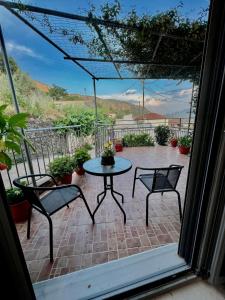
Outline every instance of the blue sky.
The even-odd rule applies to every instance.
[[[4,35],[8,54],[14,57],[22,70],[28,73],[32,78],[48,84],[56,84],[65,88],[70,92],[91,95],[93,94],[93,90],[92,79],[70,61],[65,61],[62,54],[60,53],[10,13],[0,6],[0,21]],[[176,81],[168,80],[148,80],[145,85],[146,103],[147,107],[153,111],[161,113],[170,113],[176,111],[181,111],[188,108],[191,95],[191,84],[188,82],[184,82],[178,85]],[[97,83],[97,95],[106,98],[114,98],[119,100],[136,101],[136,103],[141,100],[141,83],[136,80],[130,80],[116,81],[104,80]],[[55,0],[53,1],[47,1],[39,0],[38,2],[32,1],[25,1],[27,3],[44,7],[85,15],[90,3],[98,7],[105,2],[105,0],[91,1],[72,0],[68,1]],[[144,12],[154,13],[172,8],[178,5],[179,1],[170,0],[121,0],[122,8],[124,14],[132,8],[135,8],[141,14]],[[195,18],[198,14],[201,8],[208,6],[208,0],[185,0],[182,10],[183,14],[190,18]]]

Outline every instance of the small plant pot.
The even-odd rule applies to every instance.
[[[121,144],[115,144],[115,151],[118,152],[122,152],[123,150],[123,145]]]
[[[9,204],[10,209],[12,216],[13,219],[15,223],[19,223],[24,222],[28,219],[30,210],[30,205],[28,201],[26,200],[23,201],[19,203],[13,204]]]
[[[81,175],[80,176],[85,174],[85,171],[83,167],[81,166],[82,167],[78,167],[76,170],[77,175]]]
[[[182,155],[183,154],[187,155],[189,153],[190,149],[190,147],[178,146],[179,151]]]
[[[71,184],[72,180],[72,174],[66,174],[68,175],[64,175],[60,180],[62,184]]]
[[[170,143],[172,147],[176,147],[178,142],[177,140],[171,140]]]
[[[101,164],[105,166],[110,165],[108,166],[113,165],[115,164],[115,161],[114,156],[108,156],[106,157],[102,156],[101,159]]]

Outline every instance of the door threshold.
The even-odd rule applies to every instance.
[[[131,290],[137,289],[141,287],[166,277],[172,276],[175,274],[189,270],[189,268],[181,257],[178,256],[177,251],[178,245],[174,243],[157,248],[109,262],[51,279],[41,282],[36,283],[33,285],[35,293],[37,299],[48,300],[52,299],[57,300],[67,300],[71,299],[75,300],[80,299],[104,299],[125,293]]]

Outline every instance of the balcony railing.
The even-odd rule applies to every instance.
[[[154,124],[147,122],[138,123],[128,119],[126,124],[125,122],[118,124],[98,124],[96,127],[96,156],[99,156],[103,149],[104,144],[110,140],[115,139],[121,139],[127,134],[133,134],[137,135],[142,133],[146,133],[155,138],[154,130],[156,126],[161,125],[168,125],[170,128],[171,135],[173,135],[178,138],[188,134],[192,134],[193,130],[189,128],[183,123],[182,125],[185,127],[175,126],[170,126],[168,124],[161,121],[155,121]]]
[[[59,157],[65,155],[72,155],[76,149],[86,143],[93,143],[92,137],[85,136],[81,134],[81,126],[62,126],[60,127],[36,128],[26,130],[25,134],[35,150],[34,152],[28,145],[28,154],[26,151],[24,144],[21,144],[21,154],[19,155],[14,152],[11,153],[11,157],[13,162],[12,168],[8,171],[3,171],[2,174],[4,182],[6,188],[12,186],[12,181],[14,178],[32,173],[39,174],[48,172],[48,165],[54,158]],[[30,163],[32,167],[32,171],[30,167]]]
[[[95,155],[99,156],[103,149],[104,144],[108,141],[114,139],[122,139],[127,134],[134,134],[147,133],[153,137],[154,137],[154,128],[159,124],[141,123],[139,122],[134,124],[130,123],[117,124],[113,125],[109,124],[96,124],[94,134],[89,136],[83,135],[81,126],[63,126],[59,127],[37,128],[29,129],[25,131],[26,136],[30,141],[35,150],[34,152],[29,146],[28,149],[28,154],[23,144],[21,144],[21,154],[19,155],[13,152],[11,154],[13,165],[9,171],[3,171],[2,174],[6,189],[10,187],[14,178],[32,173],[39,174],[48,172],[48,165],[54,158],[66,155],[71,155],[74,153],[75,149],[87,143],[91,144],[95,146]],[[182,128],[170,127],[171,133],[178,137],[188,134],[188,128]]]

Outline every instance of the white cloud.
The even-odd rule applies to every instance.
[[[124,94],[119,94],[115,93],[115,94],[102,95],[98,95],[98,97],[105,99],[112,99],[124,101],[134,101],[138,103],[136,104],[138,104],[140,96],[142,95],[140,94],[133,94],[127,93],[129,94],[122,93]]]
[[[180,91],[178,95],[181,96],[191,96],[192,92],[192,91],[191,87],[190,89],[186,89],[180,90]]]
[[[18,44],[17,44],[12,41],[8,42],[6,42],[6,48],[9,53],[18,54],[20,54],[32,57],[33,58],[42,59],[40,60],[45,60],[45,58],[37,53],[35,51],[28,47]]]
[[[150,111],[162,114],[169,114],[174,112],[188,109],[190,105],[189,101],[190,103],[192,88],[187,89],[166,91],[159,91],[151,93],[145,93],[145,107],[149,109]],[[114,93],[116,94],[100,95],[97,96],[104,99],[114,99],[120,101],[126,101],[136,105],[142,104],[142,93],[139,93],[135,90],[130,90],[136,92],[128,92],[129,90],[122,94]]]
[[[136,94],[137,90],[135,89],[129,89],[123,94],[128,95],[132,95]]]

